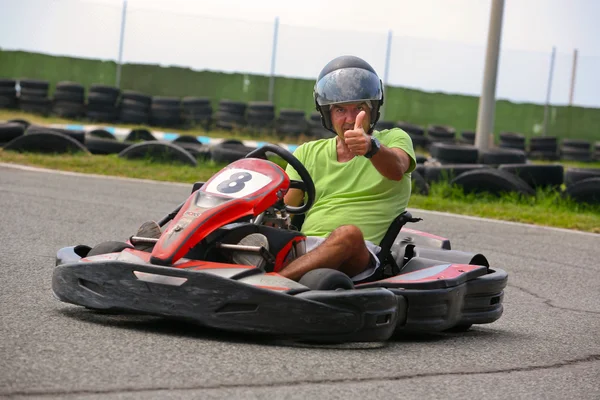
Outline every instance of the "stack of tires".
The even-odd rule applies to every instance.
[[[429,145],[429,139],[425,135],[425,129],[421,126],[402,121],[398,121],[395,126],[403,130],[408,133],[412,140],[414,148],[419,148],[426,149]]]
[[[306,118],[305,111],[296,109],[281,109],[278,117],[276,121],[276,132],[279,136],[296,137],[302,134],[306,134],[308,131],[308,125]]]
[[[430,143],[446,143],[451,144],[455,143],[455,134],[456,132],[454,128],[450,126],[440,125],[429,125],[427,129],[427,133]]]
[[[219,101],[219,105],[218,110],[215,115],[215,127],[225,130],[231,130],[244,128],[246,124],[245,114],[247,106],[246,103],[224,99]]]
[[[374,127],[374,130],[380,131],[392,129],[396,127],[396,124],[392,121],[383,120],[379,120]]]
[[[87,106],[86,115],[89,120],[101,122],[115,122],[118,118],[118,108],[117,103],[119,98],[120,92],[119,88],[96,84],[90,86],[87,98]]]
[[[152,99],[150,111],[150,122],[152,126],[169,127],[176,127],[181,125],[181,99],[176,97],[153,96]]]
[[[48,81],[25,79],[19,80],[19,95],[18,102],[19,108],[23,111],[46,116],[49,114],[51,102],[48,97],[49,83]]]
[[[502,148],[515,149],[519,150],[524,151],[526,150],[526,146],[525,141],[526,141],[525,136],[519,133],[513,132],[501,132],[499,135],[500,140],[499,143],[499,147]]]
[[[307,135],[313,138],[317,139],[330,138],[334,136],[334,133],[328,130],[323,126],[320,113],[315,111],[310,114],[307,123]]]
[[[128,90],[124,90],[121,95],[121,98],[119,106],[119,120],[124,123],[132,124],[145,125],[149,124],[150,111],[151,97],[145,94]]]
[[[475,140],[476,132],[467,130],[461,132],[461,136],[458,140],[458,142],[462,144],[473,145],[475,144]]]
[[[209,99],[204,97],[184,97],[181,101],[181,121],[185,127],[191,128],[192,127],[201,127],[207,131],[210,127],[213,109]]]
[[[600,169],[596,168],[570,168],[565,171],[565,186],[566,184],[565,194],[576,202],[592,204],[600,204]]]
[[[564,139],[562,142],[561,150],[560,152],[562,160],[576,161],[583,162],[592,162],[591,144],[589,141],[576,139]]]
[[[60,117],[74,119],[82,117],[85,113],[85,89],[81,84],[74,82],[63,81],[57,83],[53,96],[52,109],[52,113]]]
[[[532,137],[529,142],[528,158],[534,160],[544,160],[555,161],[559,159],[558,150],[558,141],[556,137]]]
[[[13,109],[17,108],[17,100],[16,81],[12,79],[0,79],[0,109]]]
[[[274,103],[255,101],[248,103],[246,115],[246,127],[249,132],[254,133],[263,133],[270,132],[274,129],[275,111]]]
[[[593,161],[600,161],[600,142],[596,142],[594,145],[593,149],[592,158]]]

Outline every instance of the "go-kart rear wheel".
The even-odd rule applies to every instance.
[[[340,289],[349,290],[354,289],[354,283],[347,275],[337,270],[326,268],[321,268],[307,272],[299,281],[299,283],[313,290],[333,290]]]

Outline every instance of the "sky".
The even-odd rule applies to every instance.
[[[276,75],[313,79],[330,59],[343,54],[354,54],[367,60],[387,84],[438,92],[479,95],[481,91],[489,20],[492,0],[298,0],[127,0],[127,8],[122,61],[182,66],[200,70],[270,74],[272,60],[275,19],[279,20],[274,71]],[[550,98],[551,104],[568,104],[570,94],[574,49],[578,50],[574,98],[574,105],[600,107],[600,5],[598,0],[505,0],[497,91],[497,98],[520,102],[544,103],[547,98],[552,49],[556,49]],[[118,61],[123,0],[0,0],[0,12],[4,17],[0,29],[0,48]]]

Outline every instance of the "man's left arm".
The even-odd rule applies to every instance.
[[[379,151],[370,158],[370,160],[375,168],[377,169],[380,174],[389,179],[398,181],[402,179],[404,175],[411,165],[411,161],[409,155],[402,149],[394,147],[387,147],[382,144]]]

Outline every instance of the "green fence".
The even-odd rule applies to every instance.
[[[241,101],[264,101],[268,99],[269,77],[265,76],[207,71],[195,71],[188,68],[133,64],[125,64],[122,68],[121,88],[139,91],[152,95],[177,96],[199,96],[211,98],[215,107],[221,98]],[[384,119],[392,121],[405,121],[421,125],[440,124],[454,126],[458,131],[475,129],[479,97],[438,93],[432,93],[397,87],[388,87],[386,93]],[[41,79],[49,81],[52,89],[57,82],[66,80],[78,82],[87,87],[94,83],[115,85],[116,62],[52,56],[36,53],[0,50],[0,77]],[[600,109],[562,106],[551,106],[549,115],[548,135],[553,136],[600,141]],[[534,104],[522,104],[501,100],[496,102],[495,123],[495,132],[510,131],[519,132],[528,137],[541,135],[545,106]],[[276,77],[275,82],[274,102],[277,108],[291,108],[302,109],[309,113],[315,110],[312,96],[313,80]]]

